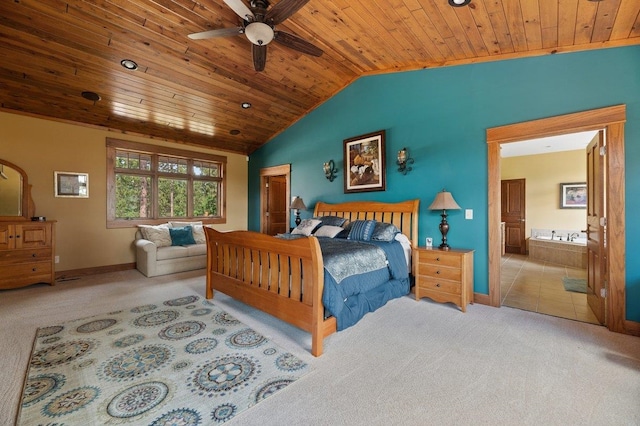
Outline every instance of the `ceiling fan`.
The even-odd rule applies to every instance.
[[[251,0],[249,8],[242,0],[222,0],[243,20],[241,26],[233,28],[224,28],[189,34],[188,37],[195,40],[231,36],[244,34],[252,44],[253,65],[256,71],[263,71],[266,63],[267,45],[272,41],[306,54],[318,57],[322,55],[323,51],[309,42],[295,35],[285,32],[276,30],[275,26],[283,22],[306,4],[310,0],[282,0],[269,9],[270,2],[266,0]]]

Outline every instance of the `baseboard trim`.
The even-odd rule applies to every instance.
[[[137,268],[135,263],[127,263],[125,264],[111,265],[96,267],[62,271],[56,271],[55,275],[56,281],[63,281],[68,280],[79,277],[84,276],[113,272],[129,270]]]
[[[631,321],[626,319],[625,324],[625,329],[627,333],[635,336],[639,336],[640,338],[640,322]]]

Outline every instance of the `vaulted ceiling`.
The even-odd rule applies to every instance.
[[[640,0],[472,0],[468,6],[452,7],[447,0],[311,0],[275,28],[312,43],[324,52],[320,57],[310,56],[275,42],[268,44],[265,71],[254,71],[251,42],[242,34],[219,38],[191,40],[188,34],[243,25],[238,15],[223,0],[1,0],[0,13],[0,110],[87,124],[131,134],[249,154],[357,78],[364,75],[619,46],[640,44]],[[126,70],[120,63],[125,58],[136,62],[138,70]],[[99,94],[100,100],[84,99],[82,92]],[[281,2],[298,3],[291,0],[272,0],[269,10]],[[243,101],[252,105],[243,110]]]

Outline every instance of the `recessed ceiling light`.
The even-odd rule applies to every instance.
[[[83,91],[81,94],[82,97],[88,100],[95,102],[101,100],[101,99],[100,95],[94,92],[90,91]]]
[[[240,130],[234,129],[230,131],[231,136],[232,135],[236,135],[240,134]]]
[[[138,68],[138,66],[136,62],[132,60],[128,59],[124,59],[120,62],[123,67],[129,70],[137,70]]]
[[[471,1],[472,0],[448,0],[449,5],[450,5],[454,7],[460,7],[468,5]]]
[[[241,105],[242,108],[245,109],[251,108],[251,103],[247,102],[243,102]]]

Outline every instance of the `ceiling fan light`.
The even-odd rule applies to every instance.
[[[264,23],[260,22],[252,22],[246,26],[245,31],[245,35],[253,44],[258,45],[266,45],[272,41],[274,37],[274,32],[272,28],[268,25]]]

